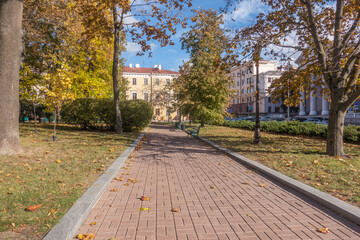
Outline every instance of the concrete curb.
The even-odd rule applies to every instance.
[[[100,198],[105,190],[119,171],[128,157],[134,150],[139,143],[143,136],[145,135],[149,128],[146,128],[140,135],[114,162],[94,183],[76,202],[68,211],[63,217],[59,223],[42,239],[47,240],[55,240],[53,239],[69,240],[73,239],[73,238],[84,221],[91,211],[94,206]]]
[[[247,158],[237,153],[231,151],[216,144],[209,140],[199,137],[199,139],[217,149],[224,152],[241,163],[245,164],[253,168],[275,180],[291,188],[308,197],[318,203],[332,210],[340,215],[357,224],[360,225],[360,209],[351,205],[332,196],[328,194],[311,187],[298,181],[284,175],[274,170],[254,161]]]

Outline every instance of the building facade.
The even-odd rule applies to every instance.
[[[233,80],[233,84],[232,89],[234,92],[234,94],[230,101],[230,105],[231,113],[239,115],[244,114],[253,114],[256,110],[255,98],[256,78],[256,69],[255,62],[251,61],[243,64],[232,69],[230,75]],[[259,60],[259,83],[260,105],[260,113],[281,112],[280,103],[274,105],[271,101],[271,98],[268,91],[272,81],[276,78],[279,78],[283,72],[281,68],[278,68],[275,61]]]
[[[161,121],[170,121],[175,119],[177,115],[177,112],[172,112],[172,106],[171,102],[173,93],[170,87],[174,79],[178,77],[181,74],[179,72],[171,71],[162,69],[162,65],[155,65],[154,68],[144,68],[137,64],[134,67],[131,63],[128,67],[124,67],[123,73],[123,77],[127,79],[128,83],[128,89],[126,92],[126,99],[132,100],[133,99],[141,99],[150,102],[154,108],[154,120]]]

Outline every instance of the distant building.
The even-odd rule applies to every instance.
[[[173,93],[170,88],[171,82],[181,74],[179,72],[171,71],[162,69],[162,65],[155,65],[154,68],[144,68],[137,64],[134,67],[131,63],[128,68],[124,66],[123,75],[128,81],[128,89],[126,93],[126,98],[131,100],[132,99],[142,99],[149,102],[153,105],[154,109],[154,115],[156,120],[161,121],[169,121],[174,119],[177,115],[177,113],[171,113],[171,98]]]
[[[256,111],[255,101],[256,75],[256,69],[255,62],[251,61],[243,64],[232,69],[230,75],[233,79],[233,83],[232,90],[234,90],[234,94],[230,101],[230,105],[231,113],[236,114],[250,114]],[[268,90],[272,82],[275,78],[279,78],[283,72],[283,68],[278,68],[275,61],[259,60],[259,83],[260,105],[260,113],[276,113],[282,111],[281,104],[282,103],[274,104],[271,101],[271,97],[269,94]]]

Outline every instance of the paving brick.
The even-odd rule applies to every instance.
[[[103,195],[78,231],[78,234],[96,230],[97,239],[107,239],[111,238],[122,239],[191,240],[200,239],[285,239],[360,239],[360,227],[355,225],[296,192],[279,184],[236,162],[220,152],[197,140],[190,140],[182,131],[175,131],[169,127],[154,125],[139,150],[135,150],[131,169],[127,170],[121,169],[117,175],[119,178],[124,173],[131,173],[125,178],[133,178],[139,181],[125,187],[123,182],[113,181]],[[327,234],[317,233],[316,229],[323,226],[328,227],[331,232]],[[150,197],[150,201],[140,201],[141,196]],[[141,207],[150,208],[150,211],[139,211]],[[259,188],[259,183],[266,184],[266,188]],[[109,192],[113,188],[118,188],[119,192]],[[170,212],[174,208],[179,208],[180,212]],[[90,226],[95,221],[96,225]]]

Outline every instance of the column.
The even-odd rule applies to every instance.
[[[322,100],[322,110],[321,115],[329,115],[329,103],[327,99],[325,98],[327,97],[323,97]]]
[[[312,116],[317,115],[316,106],[316,94],[313,90],[313,92],[311,92],[310,97],[310,111],[309,115]]]
[[[301,100],[304,102],[300,102],[300,107],[299,105],[300,110],[299,112],[299,116],[304,116],[306,115],[305,108],[305,92],[302,92],[301,96]]]

